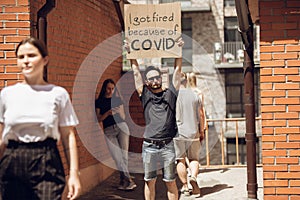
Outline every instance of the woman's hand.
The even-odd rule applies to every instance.
[[[79,197],[81,188],[81,186],[79,178],[79,163],[78,158],[77,145],[75,136],[74,127],[70,126],[65,126],[67,127],[59,127],[60,132],[61,134],[61,138],[65,155],[67,159],[67,161],[69,165],[70,171],[68,183],[68,189],[69,191],[67,197],[72,200],[73,200],[78,197]]]
[[[111,109],[112,111],[113,116],[115,114],[120,114],[121,110],[119,105],[118,107],[115,107]]]
[[[106,117],[104,118],[106,118],[111,115],[113,115],[113,112],[111,108],[110,110],[108,110],[105,114]]]
[[[81,190],[81,186],[79,176],[79,171],[75,169],[70,169],[70,173],[68,183],[68,193],[67,198],[70,198],[68,199],[73,200],[79,197]]]

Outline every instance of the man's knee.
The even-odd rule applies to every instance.
[[[179,164],[184,164],[185,166],[185,158],[177,158],[176,161],[177,166]]]
[[[165,181],[166,186],[168,187],[172,187],[176,186],[177,188],[176,181],[177,180],[173,180],[171,181]]]
[[[165,182],[166,186],[168,191],[172,193],[177,191],[177,189],[176,180],[173,181]]]
[[[149,185],[154,185],[156,182],[156,178],[153,179],[145,181],[145,185],[146,183],[149,187]]]

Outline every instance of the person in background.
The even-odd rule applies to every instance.
[[[145,187],[144,188],[144,195],[146,200],[154,200],[156,192],[155,188],[157,175],[157,164],[161,164],[163,175],[163,180],[167,187],[167,196],[169,200],[174,200],[178,199],[178,191],[176,183],[176,176],[175,153],[173,141],[173,138],[176,134],[176,122],[175,113],[176,101],[180,83],[180,78],[182,63],[182,58],[175,58],[173,79],[168,88],[162,88],[162,78],[161,71],[157,68],[153,66],[148,66],[144,73],[145,84],[141,74],[138,63],[136,59],[130,59],[134,77],[136,90],[141,100],[144,111],[144,116],[146,124],[143,143],[142,152],[144,172]],[[184,43],[181,37],[177,42],[178,47],[182,47]],[[124,46],[128,53],[131,53],[128,45],[128,41],[126,41]]]
[[[65,186],[65,174],[60,155],[57,146],[57,141],[61,140],[69,167],[68,192],[67,197],[72,200],[77,198],[80,194],[81,186],[79,178],[79,169],[77,149],[74,127],[79,123],[70,100],[68,92],[64,88],[46,82],[43,78],[44,67],[48,64],[49,60],[48,52],[44,43],[36,38],[30,37],[21,41],[16,48],[17,64],[22,71],[25,81],[3,88],[0,95],[0,137],[0,192],[3,200],[29,199],[34,200],[40,199],[55,200],[61,199]]]
[[[102,122],[104,130],[105,138],[108,148],[115,162],[120,173],[120,181],[118,189],[123,190],[130,191],[137,187],[137,186],[132,179],[128,169],[128,160],[129,138],[130,134],[129,129],[125,121],[125,115],[123,102],[117,89],[115,83],[112,79],[106,79],[103,84],[100,92],[95,104],[98,121]]]
[[[176,107],[176,121],[178,129],[178,135],[174,139],[174,143],[176,155],[177,165],[177,172],[180,180],[183,185],[181,191],[184,195],[189,196],[190,192],[188,187],[187,166],[188,166],[191,176],[189,182],[192,187],[192,194],[200,197],[200,189],[197,183],[197,176],[199,172],[199,159],[201,146],[201,142],[204,137],[204,129],[205,119],[203,109],[202,98],[200,97],[198,92],[195,92],[195,89],[190,87],[186,87],[189,79],[186,74],[182,73],[181,82],[179,93],[177,100]],[[192,82],[187,85],[193,84]]]
[[[187,87],[192,89],[199,97],[200,98],[202,103],[202,108],[201,106],[203,116],[203,120],[202,122],[204,123],[202,127],[203,127],[205,133],[208,125],[207,124],[206,112],[204,104],[204,96],[201,90],[198,88],[197,83],[197,78],[195,73],[193,72],[187,74]],[[200,135],[201,139],[201,142],[204,138],[204,135]]]

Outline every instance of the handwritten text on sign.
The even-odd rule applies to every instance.
[[[174,3],[160,4],[148,5],[143,5],[137,4],[125,5],[125,37],[129,43],[131,52],[127,55],[127,59],[143,58],[164,57],[181,57],[181,49],[176,45],[176,41],[181,35],[181,11],[180,2]]]

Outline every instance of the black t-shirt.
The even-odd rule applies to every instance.
[[[100,114],[102,115],[109,110],[115,107],[117,107],[123,104],[123,103],[120,97],[106,98],[105,97],[101,99],[97,99],[95,102],[95,107],[100,109]],[[103,128],[106,128],[113,125],[124,121],[120,116],[119,114],[113,114],[115,115],[110,115],[102,121],[103,123]]]
[[[146,126],[144,134],[144,138],[164,139],[169,137],[173,138],[176,134],[176,113],[175,115],[176,107],[176,102],[178,93],[172,83],[169,88],[159,93],[153,93],[144,85],[142,93],[140,97],[141,102],[144,109],[144,117],[146,122]]]

